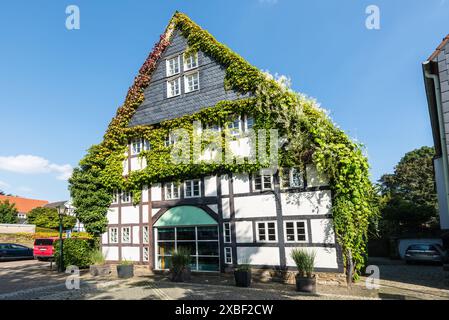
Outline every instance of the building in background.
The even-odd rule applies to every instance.
[[[67,209],[67,215],[70,216],[76,217],[75,209],[72,204],[72,200],[63,200],[65,201],[54,202],[46,204],[44,207],[51,208],[56,208],[61,206],[65,206]],[[77,218],[74,228],[71,230],[74,232],[84,232],[85,230],[83,223],[81,223]]]
[[[443,239],[446,245],[448,245],[449,235],[449,163],[448,159],[449,157],[449,35],[444,38],[442,42],[429,58],[429,59],[422,64],[423,69],[424,79],[432,130],[435,149],[434,168],[439,208],[440,222],[441,229],[447,231],[443,235]]]
[[[10,202],[8,203],[14,204],[18,211],[18,215],[19,223],[22,224],[26,223],[27,215],[31,210],[35,208],[44,206],[44,205],[48,204],[48,201],[44,200],[29,199],[15,196],[8,196],[0,195],[0,202],[3,202],[7,200]]]

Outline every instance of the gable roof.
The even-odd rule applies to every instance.
[[[10,204],[15,204],[15,206],[19,212],[20,213],[27,213],[33,209],[39,207],[41,207],[49,203],[47,202],[49,201],[41,200],[29,199],[20,197],[10,196],[6,196],[0,195],[0,202],[5,202],[3,201],[8,200]]]
[[[429,58],[428,61],[433,61],[437,58],[440,53],[441,52],[445,50],[445,45],[449,43],[449,33],[443,40],[437,48],[432,54]]]

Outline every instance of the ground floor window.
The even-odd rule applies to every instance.
[[[276,222],[269,221],[267,222],[256,222],[257,227],[256,229],[257,237],[257,241],[260,242],[275,242],[277,241]]]
[[[218,226],[189,226],[187,227],[167,227],[157,228],[155,233],[156,237],[156,260],[158,269],[169,269],[171,264],[171,258],[173,251],[182,248],[189,250],[192,258],[191,263],[191,269],[194,271],[219,271],[219,253],[218,230]]]
[[[232,248],[230,247],[225,247],[224,249],[225,263],[228,264],[232,264]]]
[[[143,261],[147,262],[148,260],[149,262],[149,247],[145,246],[143,249]]]

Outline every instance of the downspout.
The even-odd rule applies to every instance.
[[[445,132],[444,131],[444,120],[443,118],[442,107],[440,89],[440,82],[438,76],[430,73],[427,67],[429,66],[429,61],[423,62],[425,73],[425,77],[434,81],[435,93],[437,112],[439,127],[440,139],[442,150],[443,170],[445,189],[446,202],[449,207],[449,170],[448,151],[446,141],[447,141]]]

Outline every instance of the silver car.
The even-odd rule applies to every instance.
[[[426,262],[443,263],[447,261],[448,256],[447,251],[445,251],[441,245],[437,244],[413,244],[408,247],[405,253],[405,259],[406,263],[410,264],[414,262]]]

